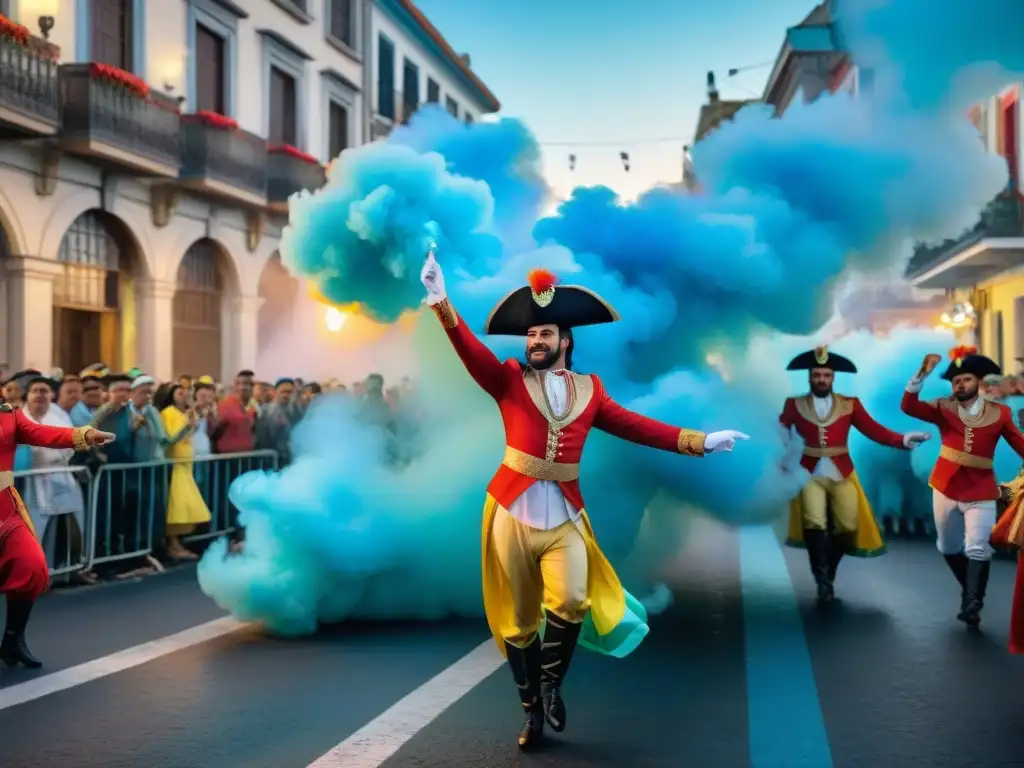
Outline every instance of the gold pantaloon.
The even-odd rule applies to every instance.
[[[841,534],[853,533],[857,531],[859,498],[857,487],[849,477],[839,481],[819,476],[813,476],[801,492],[801,498],[804,528],[816,530],[828,530],[828,514],[831,510],[833,524],[835,532]]]
[[[532,641],[543,620],[543,610],[572,623],[582,622],[589,608],[587,589],[588,579],[588,555],[585,540],[576,523],[568,521],[553,529],[545,530],[531,528],[518,521],[505,510],[499,509],[495,515],[492,531],[493,550],[509,586],[516,619],[516,629],[504,637],[507,643],[523,648]]]

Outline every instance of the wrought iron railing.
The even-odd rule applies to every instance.
[[[240,128],[215,126],[195,116],[186,115],[181,118],[181,169],[180,176],[183,180],[208,179],[264,197],[267,193],[268,147],[266,140]]]

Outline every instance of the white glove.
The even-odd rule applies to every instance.
[[[905,448],[911,449],[915,448],[932,437],[928,432],[914,432],[909,432],[903,435],[903,444]]]
[[[434,251],[432,247],[428,253],[421,271],[420,280],[427,291],[426,304],[435,305],[445,300],[446,292],[443,273],[434,256]]]
[[[743,433],[732,430],[724,430],[710,433],[706,435],[704,449],[705,453],[722,452],[728,452],[732,451],[737,441],[742,440],[749,440],[749,436]]]

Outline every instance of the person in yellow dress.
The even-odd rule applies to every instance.
[[[174,461],[170,477],[166,522],[167,554],[174,559],[196,559],[195,554],[190,552],[181,542],[181,537],[192,533],[198,525],[210,522],[211,515],[195,480],[192,460],[194,453],[192,437],[198,422],[196,415],[189,401],[189,390],[178,383],[161,387],[154,399],[154,404],[160,412],[169,443],[165,449],[165,458]]]

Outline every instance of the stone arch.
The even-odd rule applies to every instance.
[[[82,189],[68,196],[52,208],[49,218],[44,225],[38,254],[40,258],[57,261],[65,233],[82,214],[94,210],[102,210],[100,191],[93,189]],[[149,279],[158,274],[154,268],[152,244],[148,235],[148,230],[143,226],[121,205],[116,212],[102,211],[112,220],[116,220],[122,233],[132,241],[135,275],[141,279]]]
[[[4,255],[24,255],[28,253],[28,245],[20,218],[17,214],[17,209],[4,189],[0,188],[0,235],[3,239]]]
[[[204,237],[194,241],[184,252],[176,267],[172,320],[173,335],[172,350],[175,375],[209,375],[217,378],[221,377],[226,366],[225,354],[230,346],[229,340],[234,326],[234,299],[239,293],[239,277],[235,264],[222,244],[211,238]]]
[[[84,210],[73,219],[63,233],[55,259],[59,266],[55,273],[53,292],[54,321],[53,336],[53,361],[63,369],[75,371],[100,360],[115,369],[135,357],[135,330],[137,323],[138,278],[148,272],[133,233],[121,219],[98,208]]]
[[[275,251],[265,263],[261,272],[257,290],[257,294],[262,301],[258,312],[257,327],[257,348],[261,352],[273,343],[274,337],[286,329],[291,329],[294,316],[298,303],[301,284],[282,264],[279,252]]]

